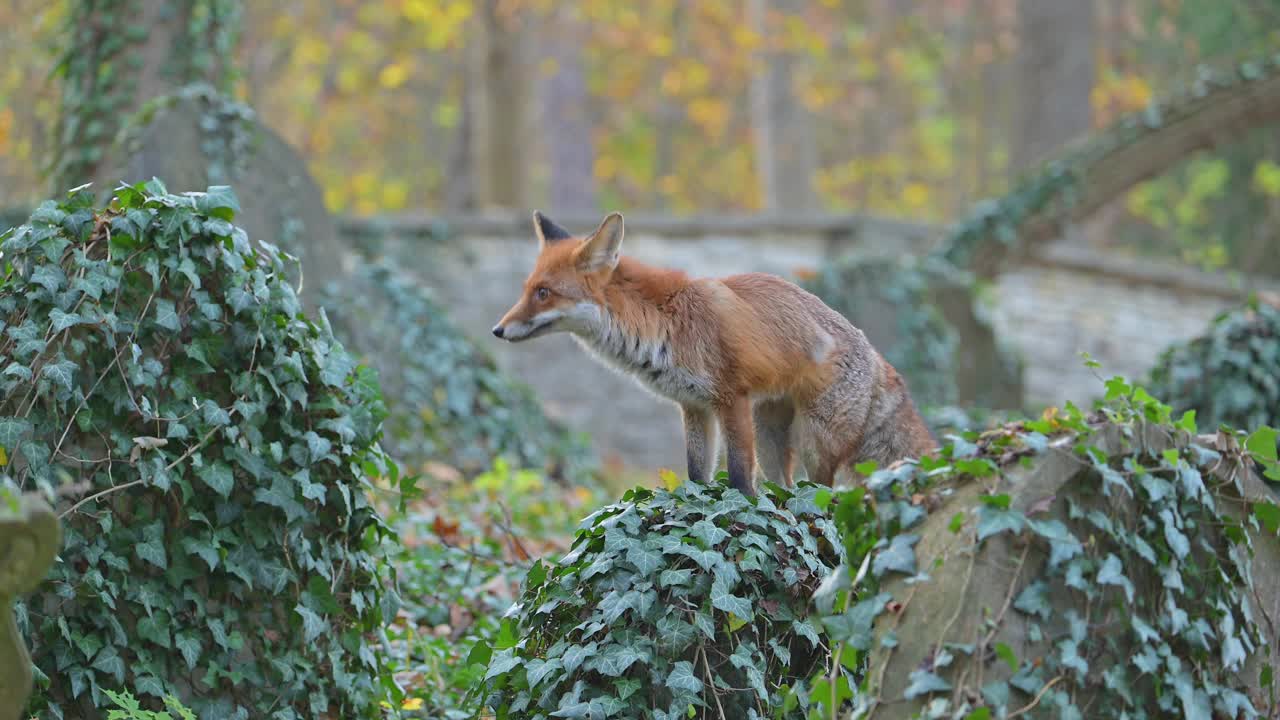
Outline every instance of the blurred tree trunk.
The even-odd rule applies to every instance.
[[[765,210],[809,210],[818,206],[813,184],[817,164],[812,117],[795,94],[794,85],[798,58],[787,49],[773,46],[784,35],[777,27],[785,15],[793,14],[802,9],[803,3],[798,0],[747,0],[751,27],[762,43],[762,51],[757,55],[760,63],[752,77],[749,94],[756,167],[760,191],[760,207]]]
[[[1092,126],[1091,94],[1096,73],[1094,52],[1096,39],[1094,0],[1019,0],[1019,21],[1018,50],[1016,61],[1018,96],[1021,100],[1016,134],[1011,152],[1011,170],[1016,174],[1026,171],[1062,145],[1090,131]]]
[[[100,192],[119,179],[104,175],[108,149],[123,122],[147,101],[193,82],[204,82],[225,91],[232,76],[232,58],[239,33],[240,5],[237,0],[139,0],[128,7],[127,18],[121,3],[111,3],[100,0],[76,0],[69,5],[67,39],[61,61],[64,72],[52,170],[56,193],[91,180]],[[128,30],[135,27],[146,30],[135,36]]]
[[[473,61],[478,65],[471,77],[480,81],[474,90],[470,132],[477,205],[481,208],[498,207],[509,208],[524,207],[528,200],[529,154],[526,150],[528,126],[529,85],[531,78],[527,34],[522,26],[527,19],[522,12],[499,0],[480,0],[477,4],[477,39]]]
[[[553,74],[543,79],[540,88],[542,92],[542,128],[547,148],[549,194],[548,201],[550,210],[594,211],[598,208],[594,172],[595,157],[592,134],[593,125],[588,114],[589,96],[582,53],[581,28],[577,8],[563,4],[550,18],[554,36],[548,44],[546,55],[554,63]]]
[[[477,204],[476,171],[477,163],[477,145],[475,135],[477,109],[482,100],[479,90],[481,77],[479,71],[482,65],[479,43],[468,43],[461,63],[459,97],[460,117],[446,160],[445,186],[443,190],[443,202],[445,210],[457,212],[473,211]]]

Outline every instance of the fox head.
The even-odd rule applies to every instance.
[[[575,237],[536,210],[533,214],[533,225],[540,249],[534,268],[525,281],[521,297],[492,329],[494,336],[515,343],[554,332],[592,333],[601,327],[603,315],[603,288],[617,265],[624,232],[623,216],[616,212],[609,214],[594,232],[584,238]]]

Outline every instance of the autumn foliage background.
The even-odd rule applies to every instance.
[[[656,1],[637,4],[615,0],[383,0],[316,3],[264,0],[244,5],[235,93],[307,157],[331,211],[361,215],[406,209],[465,210],[497,206],[649,209],[673,213],[823,209],[949,222],[976,200],[1002,193],[1018,173],[1050,150],[1145,104],[1193,77],[1198,63],[1265,48],[1280,24],[1280,8],[1268,0],[1121,0],[1097,3],[1044,0],[952,0],[925,2],[804,0]],[[1263,136],[1239,151],[1193,161],[1176,174],[1133,191],[1106,220],[1126,227],[1097,241],[1167,252],[1212,268],[1235,265],[1244,224],[1211,219],[1222,205],[1272,224],[1280,189],[1276,142]],[[51,137],[57,102],[47,38],[62,22],[65,3],[13,0],[0,5],[0,46],[10,60],[0,72],[0,205],[28,204],[45,195],[38,171]]]

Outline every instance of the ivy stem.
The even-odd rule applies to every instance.
[[[831,666],[827,678],[831,696],[830,701],[831,720],[838,720],[839,716],[838,709],[836,679],[839,668],[842,662],[841,658],[844,647],[844,641],[838,641],[832,656]],[[859,569],[854,578],[846,595],[842,610],[842,614],[847,612],[858,587],[864,578],[868,570],[872,553],[868,551],[864,556]]]
[[[108,494],[135,486],[144,482],[144,477],[119,485],[114,485],[84,498],[74,504],[58,516],[60,520],[73,512],[83,505],[100,497]],[[191,446],[180,456],[165,467],[166,472],[172,469],[202,447],[219,427],[214,426],[196,443]]]
[[[699,650],[703,663],[704,669],[707,679],[708,687],[715,701],[721,720],[727,720],[727,716],[719,699],[719,694],[715,687],[704,645],[699,642]]]
[[[1044,685],[1030,703],[1007,716],[1006,720],[1012,720],[1017,717],[1027,713],[1036,707],[1050,688],[1065,678],[1065,675],[1058,675],[1053,678]]]

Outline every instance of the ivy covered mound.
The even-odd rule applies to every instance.
[[[27,223],[0,237],[5,264],[0,297],[0,465],[6,481],[60,499],[65,545],[47,584],[20,609],[19,622],[32,647],[39,687],[28,711],[44,718],[94,718],[107,703],[104,690],[128,687],[159,709],[159,697],[172,692],[207,718],[374,717],[388,680],[366,637],[395,612],[395,596],[379,582],[386,563],[378,544],[388,532],[365,498],[373,476],[391,471],[377,443],[384,410],[373,372],[355,364],[324,323],[308,320],[283,276],[283,257],[269,245],[257,250],[231,221],[239,205],[227,187],[175,196],[154,181],[117,190],[109,208],[94,210],[87,192],[41,205]]]
[[[871,474],[866,486],[839,496],[838,520],[849,547],[872,547],[870,554],[850,550],[851,566],[889,571],[856,573],[856,603],[825,622],[847,619],[836,639],[866,652],[862,687],[847,717],[997,718],[1018,716],[1064,718],[1274,718],[1279,711],[1273,668],[1280,666],[1280,504],[1274,481],[1280,481],[1273,430],[1264,427],[1251,434],[1198,434],[1192,413],[1174,423],[1170,409],[1117,377],[1108,382],[1107,405],[1089,417],[1074,409],[958,439],[938,456]]]
[[[1217,315],[1205,334],[1186,343],[1171,347],[1163,352],[1151,374],[1151,390],[1159,396],[1166,399],[1176,411],[1195,410],[1201,422],[1216,424],[1224,423],[1235,427],[1280,426],[1280,299],[1263,302],[1255,298],[1245,306]]]
[[[536,563],[495,647],[478,646],[475,653],[491,655],[481,696],[500,718],[637,718],[667,720],[697,716],[740,718],[769,717],[787,702],[788,687],[824,670],[829,657],[825,630],[807,617],[810,596],[841,558],[840,539],[814,500],[831,493],[803,483],[793,494],[772,488],[753,499],[723,485],[684,484],[674,491],[637,489],[583,521],[571,552],[551,567]]]
[[[377,359],[381,384],[389,407],[383,446],[398,461],[420,470],[429,461],[444,462],[470,476],[489,470],[495,457],[503,457],[516,468],[541,470],[551,477],[585,481],[595,466],[587,443],[545,415],[532,391],[500,371],[492,358],[460,331],[426,287],[397,271],[387,259],[358,264],[346,278],[327,287],[322,302],[337,333],[354,353]]]

